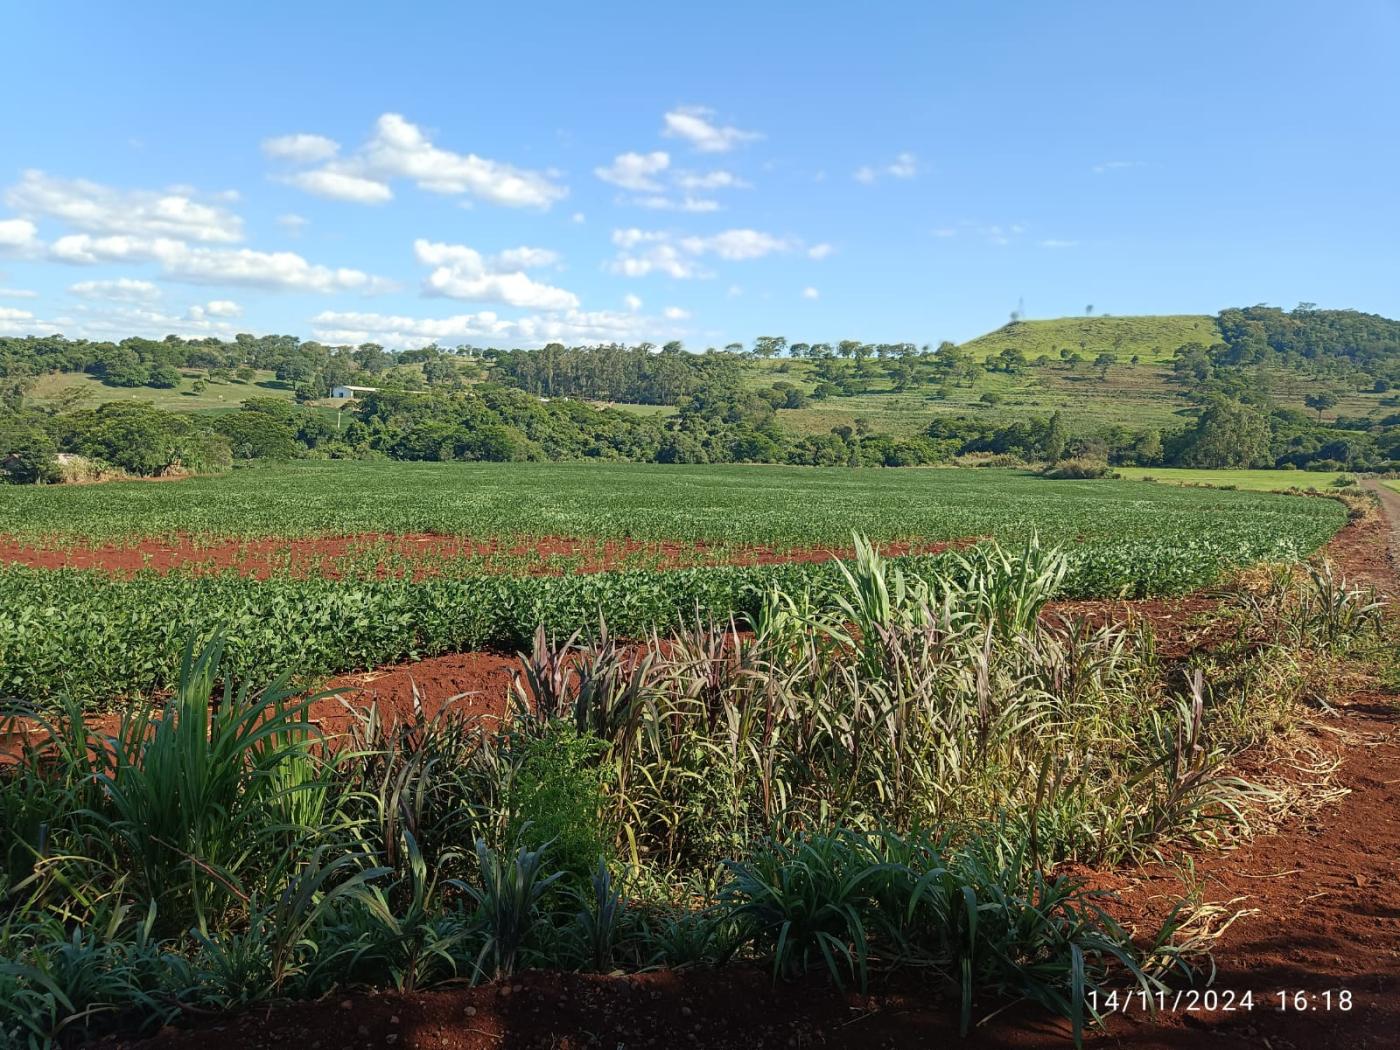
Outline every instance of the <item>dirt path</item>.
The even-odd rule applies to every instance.
[[[1370,480],[1363,483],[1365,488],[1376,495],[1381,503],[1383,514],[1389,525],[1389,551],[1391,566],[1397,576],[1400,576],[1400,493],[1378,480]]]

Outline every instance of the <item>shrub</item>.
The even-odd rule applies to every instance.
[[[1041,472],[1043,476],[1059,480],[1077,480],[1115,478],[1121,476],[1111,469],[1105,460],[1081,457],[1061,461],[1045,468]]]
[[[587,886],[601,858],[611,858],[613,831],[602,818],[604,775],[598,760],[605,746],[603,742],[563,721],[548,722],[537,735],[526,727],[512,741],[510,759],[514,767],[506,797],[508,841],[537,850],[548,846],[553,867],[567,875],[571,885]]]

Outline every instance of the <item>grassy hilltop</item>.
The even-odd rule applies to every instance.
[[[1008,349],[1020,350],[1030,361],[1043,354],[1057,360],[1062,349],[1091,358],[1103,352],[1112,353],[1124,364],[1137,355],[1141,364],[1170,364],[1177,347],[1193,342],[1208,346],[1221,340],[1215,318],[1207,315],[1144,315],[1140,316],[1090,316],[1021,321],[993,331],[960,345],[979,361]]]

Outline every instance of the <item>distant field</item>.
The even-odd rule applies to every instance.
[[[1293,488],[1327,489],[1342,472],[1330,472],[1233,469],[1205,470],[1159,467],[1124,467],[1114,468],[1127,480],[1138,480],[1149,477],[1163,483],[1180,485],[1191,484],[1233,486],[1242,490],[1265,492],[1281,492]]]
[[[244,400],[255,397],[271,397],[292,400],[293,388],[277,381],[271,371],[259,371],[251,382],[206,383],[206,389],[198,394],[193,391],[193,384],[203,373],[187,369],[179,386],[171,389],[114,387],[103,384],[98,378],[82,373],[66,373],[50,374],[40,377],[27,397],[37,403],[45,403],[60,394],[76,390],[85,394],[85,404],[93,406],[108,402],[134,401],[147,403],[171,411],[225,411],[235,409]]]
[[[1044,353],[1056,359],[1063,348],[1091,359],[1102,352],[1112,353],[1125,363],[1136,354],[1142,363],[1170,363],[1177,347],[1190,342],[1198,342],[1208,346],[1221,340],[1214,317],[1206,315],[1146,315],[1117,317],[1076,317],[1024,321],[996,330],[961,345],[980,360],[1009,348],[1019,349],[1030,360]]]
[[[1225,533],[1271,521],[1280,534],[1326,513],[1314,501],[1122,482],[1053,482],[1027,472],[993,470],[800,468],[769,466],[672,466],[590,463],[455,464],[330,461],[251,467],[224,475],[164,483],[132,482],[85,486],[10,486],[0,490],[0,532],[23,536],[103,539],[184,534],[213,537],[294,536],[383,532],[469,535],[474,537],[557,536],[766,544],[770,545],[847,544],[854,529],[882,540],[941,540],[990,534],[1017,541],[1037,531],[1045,541],[1121,541]]]

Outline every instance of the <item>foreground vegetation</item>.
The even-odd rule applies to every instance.
[[[1111,863],[1177,842],[1227,843],[1246,827],[1253,788],[1230,775],[1230,756],[1288,724],[1342,656],[1376,630],[1376,607],[1325,571],[1284,566],[1225,600],[1236,640],[1181,667],[1161,664],[1150,635],[1040,616],[1070,568],[1062,554],[1036,546],[976,551],[950,572],[908,576],[861,545],[827,612],[804,590],[767,589],[744,634],[709,620],[631,653],[601,630],[584,644],[540,631],[522,665],[515,716],[499,728],[445,716],[387,728],[370,712],[351,738],[325,745],[284,677],[260,690],[232,686],[220,641],[186,650],[174,695],[161,710],[130,709],[112,739],[97,739],[71,703],[17,765],[0,770],[0,902],[0,1034],[31,1046],[99,1031],[136,1030],[275,998],[319,996],[344,987],[418,988],[447,979],[486,981],[531,965],[605,971],[763,960],[778,978],[815,970],[847,984],[896,968],[911,969],[959,1004],[963,1028],[1007,998],[1026,998],[1086,1024],[1086,991],[1127,981],[1152,989],[1190,966],[1184,911],[1135,938],[1103,912],[1100,897],[1055,867],[1065,860]]]
[[[1030,475],[995,471],[819,472],[757,468],[658,468],[554,465],[442,466],[332,464],[287,471],[252,471],[170,485],[39,488],[4,494],[5,518],[60,546],[79,536],[117,539],[185,532],[204,538],[332,532],[346,535],[377,527],[405,532],[438,531],[484,537],[517,534],[526,523],[539,533],[798,548],[848,546],[851,524],[880,540],[976,537],[1066,544],[1066,571],[1054,584],[1059,598],[1181,594],[1258,560],[1298,558],[1315,550],[1341,526],[1347,512],[1337,501],[1112,482],[1052,482]],[[633,639],[691,621],[757,613],[768,587],[809,594],[817,608],[831,608],[842,583],[841,566],[831,561],[663,570],[641,567],[589,574],[533,575],[529,563],[505,574],[472,558],[437,563],[427,578],[373,546],[340,566],[341,577],[285,571],[257,580],[231,569],[112,577],[99,570],[0,568],[0,603],[14,614],[0,621],[0,694],[45,702],[64,692],[92,706],[169,689],[177,681],[179,642],[193,625],[218,621],[227,637],[226,666],[239,677],[289,672],[316,677],[482,646],[520,647],[540,624],[565,633],[595,622],[601,609],[613,631]],[[909,571],[961,576],[967,568],[946,552],[900,559]]]

